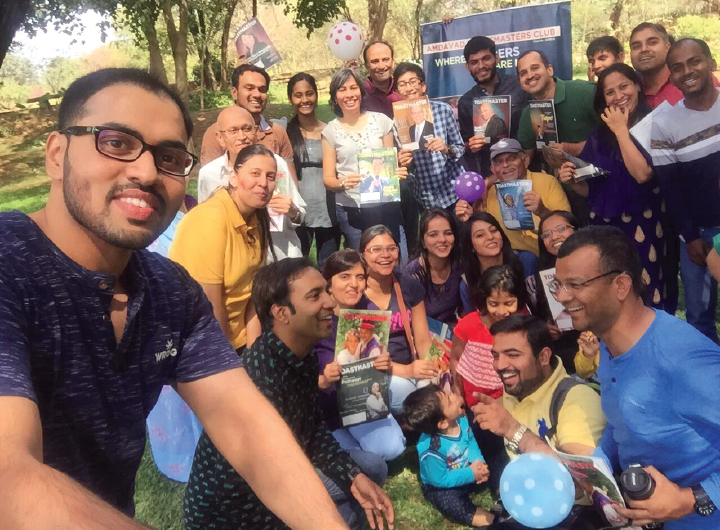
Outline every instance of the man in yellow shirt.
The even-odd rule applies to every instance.
[[[485,210],[497,219],[508,238],[514,250],[530,252],[537,257],[539,251],[537,228],[530,230],[521,230],[507,229],[502,218],[495,185],[498,181],[528,180],[532,181],[532,190],[524,193],[522,201],[526,209],[533,214],[534,226],[538,227],[540,217],[553,210],[570,211],[570,204],[559,182],[553,177],[545,173],[528,171],[529,160],[518,141],[509,138],[500,140],[491,147],[490,155],[493,174],[486,179],[487,189],[483,200],[477,201],[472,208],[466,201],[460,200],[456,206],[456,214],[463,222],[472,214],[473,210]]]
[[[504,391],[502,402],[483,395],[473,411],[480,426],[504,437],[507,451],[511,458],[526,452],[553,453],[545,438],[558,450],[571,454],[588,455],[592,454],[607,424],[601,408],[600,396],[591,388],[579,383],[568,390],[557,414],[557,423],[553,424],[551,409],[561,393],[555,391],[563,380],[570,378],[557,356],[553,355],[551,348],[553,341],[546,323],[538,318],[530,315],[516,314],[493,325],[490,330],[494,338],[493,353],[493,366],[503,381]]]

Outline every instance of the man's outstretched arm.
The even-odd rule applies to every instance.
[[[339,529],[347,528],[313,467],[298,445],[289,428],[274,408],[257,389],[245,370],[237,368],[187,383],[178,383],[177,390],[197,415],[215,446],[250,486],[264,504],[290,527],[296,530]]]
[[[42,463],[42,433],[38,408],[33,401],[25,397],[3,396],[0,400],[0,416],[3,420],[0,424],[0,497],[0,530],[45,530],[51,528],[61,530],[104,530],[110,528],[120,530],[139,530],[145,528],[106,503],[66,475]]]

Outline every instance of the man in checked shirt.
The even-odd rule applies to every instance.
[[[454,206],[458,199],[454,191],[453,180],[465,170],[460,160],[464,152],[464,144],[450,106],[444,102],[430,101],[433,117],[434,137],[425,143],[425,150],[416,150],[402,149],[398,155],[399,163],[404,166],[410,166],[409,172],[413,173],[415,177],[414,195],[424,210],[437,207],[446,209],[449,213],[454,213]],[[425,73],[421,67],[412,63],[404,62],[397,66],[394,73],[395,86],[403,101],[426,96]]]

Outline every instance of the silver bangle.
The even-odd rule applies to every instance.
[[[519,454],[519,444],[525,433],[528,429],[528,427],[522,424],[515,433],[511,440],[507,444],[507,449],[511,452],[515,454]]]

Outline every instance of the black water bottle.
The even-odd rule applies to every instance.
[[[651,497],[654,492],[656,484],[653,478],[642,468],[640,464],[633,464],[623,471],[620,477],[621,486],[626,496],[632,500],[645,500]],[[651,523],[642,527],[648,530],[656,530],[664,528],[664,523]]]

